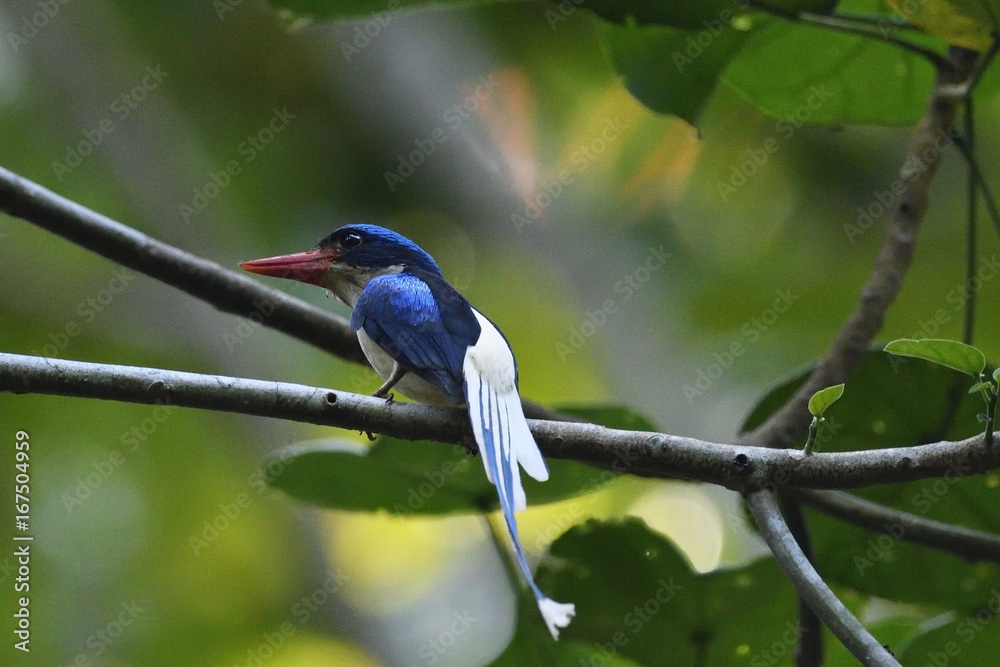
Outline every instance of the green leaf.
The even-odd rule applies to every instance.
[[[381,437],[370,448],[339,440],[322,440],[299,443],[283,448],[264,462],[269,484],[300,500],[332,509],[363,511],[386,511],[398,514],[467,512],[491,506],[496,494],[481,473],[481,464],[467,456],[460,448],[420,442],[408,442]]]
[[[770,20],[755,29],[722,75],[724,82],[765,113],[780,120],[775,125],[775,134],[787,140],[801,125],[858,124],[909,125],[919,121],[928,100],[934,77],[934,68],[921,57],[882,41],[784,21]]]
[[[898,657],[907,665],[947,665],[951,667],[979,667],[996,664],[996,659],[1000,651],[1000,625],[996,616],[1000,610],[1000,594],[994,591],[982,599],[978,606],[968,612],[956,614],[954,619],[929,631],[912,642]]]
[[[993,386],[989,381],[985,381],[976,384],[971,387],[968,392],[970,394],[975,394],[981,392],[986,392]]]
[[[749,37],[748,31],[755,19],[744,16],[737,19],[739,28],[726,26],[715,32],[707,30],[687,30],[658,26],[640,27],[634,24],[622,26],[601,22],[599,27],[614,65],[629,92],[647,107],[660,113],[675,115],[696,126],[719,81],[720,74]]]
[[[939,37],[950,45],[957,46],[981,52],[987,51],[992,42],[991,34],[997,27],[997,17],[1000,12],[1000,4],[994,0],[922,0],[918,2],[908,2],[904,0],[887,0],[887,4],[912,23]]]
[[[264,462],[269,484],[302,501],[328,508],[357,511],[384,511],[396,514],[432,514],[492,511],[499,506],[495,488],[486,478],[481,460],[469,456],[460,448],[425,442],[410,442],[382,436],[370,447],[347,441],[334,439],[305,442],[282,448]],[[619,474],[572,461],[549,460],[550,479],[543,483],[522,474],[529,505],[554,502],[596,491],[617,478]],[[611,406],[577,407],[564,410],[589,422],[613,428],[632,430],[653,430],[652,424],[642,416],[626,408]]]
[[[696,575],[671,542],[637,518],[608,522],[590,521],[575,527],[556,540],[536,576],[540,585],[553,599],[576,603],[577,614],[559,640],[598,643],[601,650],[584,664],[601,664],[600,660],[612,655],[623,656],[645,665],[790,665],[797,636],[797,608],[795,592],[772,557],[763,559],[743,568]],[[519,627],[515,643],[528,644]]]
[[[825,411],[839,399],[843,396],[845,384],[841,383],[816,392],[810,399],[808,406],[811,414],[816,417],[823,417]]]
[[[974,347],[954,340],[938,339],[899,339],[889,343],[884,347],[885,351],[896,355],[923,359],[967,374],[978,378],[985,367],[986,362],[985,357],[981,351]]]
[[[980,398],[966,394],[967,375],[924,360],[893,356],[880,351],[868,351],[849,377],[852,389],[827,411],[818,436],[824,451],[846,451],[917,445],[949,439],[958,440],[982,433],[976,415],[983,405]],[[899,540],[901,526],[888,525],[878,532],[865,531],[805,507],[819,568],[829,582],[838,583],[865,594],[902,602],[923,603],[959,609],[971,609],[994,588],[1000,589],[1000,567],[994,564],[970,563],[961,558]],[[1000,472],[972,477],[947,475],[943,478],[871,487],[852,492],[866,499],[932,519],[995,533],[1000,532],[1000,518],[995,509],[1000,498]],[[742,427],[750,430],[781,406],[806,378],[808,370],[774,388],[760,401]]]

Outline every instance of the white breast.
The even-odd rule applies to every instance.
[[[413,373],[408,373],[396,384],[395,389],[406,396],[421,403],[446,406],[451,406],[455,405],[429,383]],[[383,380],[387,380],[392,375],[396,362],[376,343],[371,339],[363,329],[359,329],[357,333],[362,349],[369,362]]]

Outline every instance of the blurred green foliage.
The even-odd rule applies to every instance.
[[[721,21],[729,3],[435,3],[436,10],[408,11],[412,3],[283,1],[291,15],[250,0],[137,4],[107,0],[88,3],[11,2],[0,8],[0,149],[4,166],[131,226],[230,267],[247,258],[300,250],[343,222],[363,220],[392,226],[436,256],[447,277],[503,329],[517,351],[523,395],[546,404],[624,404],[662,430],[724,441],[771,384],[824,351],[871,268],[910,129],[925,104],[933,70],[882,41],[835,34],[749,12]],[[479,518],[313,510],[268,487],[262,461],[307,439],[353,437],[318,427],[187,410],[0,394],[0,436],[26,430],[32,446],[32,654],[12,664],[174,665],[483,664],[631,664],[684,664],[697,653],[713,664],[789,663],[784,622],[794,618],[791,592],[772,561],[697,576],[660,531],[678,544],[725,543],[697,569],[746,564],[761,552],[734,498],[721,492],[693,497],[683,485],[622,478],[586,494],[529,510],[521,518],[527,548],[543,560],[539,581],[580,610],[560,645],[552,645],[532,603],[511,586],[498,549]],[[379,386],[375,374],[224,314],[15,219],[0,219],[0,313],[3,351],[266,378],[370,392]],[[867,555],[880,538],[810,513],[821,570],[873,631],[916,665],[944,651],[953,664],[983,665],[997,650],[989,596],[996,570],[898,543]],[[883,338],[959,338],[964,294],[980,300],[976,346],[996,360],[997,239],[982,236],[971,283],[964,278],[965,170],[957,151],[944,152],[907,286],[888,316]],[[873,353],[826,418],[843,426],[818,451],[904,444],[974,433],[978,397],[965,397],[947,425],[943,411],[955,373],[913,360],[893,369]],[[928,515],[994,531],[995,474],[966,480],[863,490],[863,496]],[[933,33],[919,42],[943,52],[945,39],[976,39],[997,3],[927,2],[918,16],[873,0],[850,0],[838,9],[907,19]],[[977,95],[977,150],[985,174],[996,174],[999,100],[993,67]],[[616,652],[602,649],[665,574],[685,583],[682,591]],[[414,458],[399,484],[420,478],[422,460],[465,462],[482,491],[480,463],[437,445],[382,443]],[[407,494],[384,483],[389,470],[358,467],[337,482],[358,508],[377,494]],[[10,553],[0,557],[3,610],[15,607]],[[273,281],[276,288],[344,313],[315,289]],[[594,471],[581,467],[561,480],[575,493]],[[760,419],[792,384],[765,397],[751,419]],[[780,7],[825,12],[830,2],[788,2]],[[712,38],[696,58],[685,51],[703,32]],[[7,489],[14,479],[12,445],[1,473]],[[853,664],[830,638],[830,664]],[[632,513],[647,521],[583,524]],[[301,15],[350,16],[345,22],[311,22]],[[954,608],[937,631],[928,620]],[[868,596],[912,602],[897,607]]]

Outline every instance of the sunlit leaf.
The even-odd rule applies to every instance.
[[[936,339],[900,339],[888,343],[885,347],[885,351],[895,355],[922,359],[954,369],[977,378],[985,367],[986,362],[985,357],[981,351],[974,347],[954,340]]]
[[[817,392],[810,398],[808,405],[811,414],[816,417],[822,417],[827,409],[838,400],[840,399],[844,392],[844,384],[843,383],[823,389]]]
[[[775,124],[775,132],[786,139],[803,125],[824,125],[846,123],[892,125],[911,124],[920,118],[928,100],[934,76],[934,68],[921,57],[882,41],[784,21],[772,20],[756,28],[722,75],[724,81],[762,111],[780,120]]]
[[[986,51],[992,42],[991,34],[998,27],[997,16],[1000,12],[1000,4],[994,0],[923,0],[916,2],[905,0],[887,0],[887,4],[912,23],[939,37],[949,44],[982,52]]]

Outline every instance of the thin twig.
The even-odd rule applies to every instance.
[[[967,145],[961,136],[955,136],[954,142],[962,152],[972,176],[978,185],[981,192],[995,232],[999,240],[1000,238],[1000,209],[995,198],[984,177],[976,159],[969,145]]]
[[[845,381],[882,326],[886,313],[900,291],[913,256],[920,223],[926,211],[929,188],[940,162],[941,149],[937,144],[944,138],[950,138],[959,100],[940,97],[939,92],[958,82],[966,80],[978,56],[975,52],[953,47],[950,52],[949,65],[940,69],[931,100],[910,144],[902,173],[902,190],[889,218],[885,235],[871,275],[851,316],[842,326],[825,357],[818,362],[808,379],[784,405],[753,431],[740,437],[740,441],[749,444],[776,447],[789,447],[806,433],[810,420],[808,401],[816,391]],[[938,159],[928,162],[923,155],[939,155]],[[923,165],[920,169],[912,168],[913,164]]]
[[[530,429],[546,457],[574,460],[618,472],[650,477],[704,481],[742,492],[789,487],[845,489],[947,476],[970,476],[1000,468],[1000,445],[985,442],[982,434],[962,441],[849,452],[814,453],[808,457],[798,451],[715,443],[660,433],[609,429],[594,424],[529,420]],[[160,403],[334,426],[355,431],[368,431],[405,439],[467,444],[472,440],[469,419],[463,410],[406,403],[301,385],[125,366],[118,366],[0,353],[0,392],[52,394],[150,404]]]
[[[921,27],[911,23],[905,19],[892,16],[862,14],[846,12],[836,12],[833,16],[856,23],[869,25],[879,27],[888,25],[896,29],[909,30],[917,32],[924,32]]]
[[[962,143],[969,147],[968,161],[970,166],[968,171],[967,186],[967,227],[966,250],[966,288],[963,292],[965,307],[963,322],[963,342],[972,346],[974,335],[977,291],[968,289],[975,275],[977,255],[977,244],[978,192],[977,181],[971,165],[975,164],[974,151],[974,111],[973,98],[970,92],[965,101]]]
[[[933,50],[879,30],[872,30],[865,24],[860,24],[852,19],[834,15],[815,14],[808,12],[797,12],[774,6],[759,0],[749,0],[749,5],[767,13],[791,22],[796,22],[867,38],[885,41],[924,58],[936,67],[940,68],[947,65],[947,59],[939,53]]]
[[[799,638],[795,653],[796,667],[818,667],[822,664],[824,657],[822,626],[820,618],[804,598],[800,594],[798,599],[799,611]],[[815,565],[815,561],[808,526],[802,508],[797,499],[786,491],[777,493],[781,511],[786,520],[790,532],[809,563]]]
[[[932,520],[866,500],[846,492],[797,489],[789,492],[803,502],[826,514],[874,532],[887,534],[896,539],[954,554],[968,561],[983,561],[1000,563],[1000,536],[943,522]]]
[[[747,494],[746,498],[761,533],[781,567],[797,590],[832,632],[863,665],[878,667],[900,666],[889,651],[878,642],[833,593],[806,558],[782,517],[773,494],[765,489]]]
[[[966,95],[971,96],[980,82],[985,72],[1000,51],[1000,36],[994,34],[994,38],[989,49],[984,56],[977,61],[973,70],[967,81],[968,90]]]

